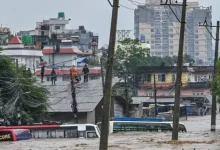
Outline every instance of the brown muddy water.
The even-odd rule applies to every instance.
[[[110,135],[109,140],[109,150],[183,150],[181,149],[188,150],[220,150],[220,114],[217,117],[217,131],[214,133],[210,132],[210,124],[211,116],[191,117],[188,118],[188,121],[183,121],[186,127],[188,132],[179,134],[179,143],[171,142],[171,132],[135,132],[119,133]],[[32,140],[13,142],[0,142],[0,150],[98,150],[99,144],[99,139],[36,139],[30,139]]]

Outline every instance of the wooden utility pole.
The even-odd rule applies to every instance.
[[[174,107],[173,122],[172,140],[178,140],[179,124],[180,105],[180,103],[181,88],[182,70],[183,58],[184,40],[185,24],[186,16],[186,12],[187,0],[183,0],[182,12],[181,25],[180,33],[179,46],[178,58],[177,71],[177,77],[175,86],[175,103]]]
[[[99,150],[108,150],[108,145],[109,127],[110,111],[111,101],[112,85],[113,71],[113,67],[115,48],[116,34],[117,26],[118,12],[119,4],[119,0],[114,0],[112,5],[109,0],[108,0],[109,4],[113,7],[112,10],[112,16],[110,33],[109,46],[108,56],[107,63],[106,78],[105,82],[104,95],[103,114],[102,119],[101,130],[101,134]]]
[[[124,73],[125,77],[124,79],[125,81],[125,93],[126,107],[126,116],[129,117],[129,106],[128,93],[127,81],[127,77]]]
[[[216,93],[212,92],[212,107],[211,122],[211,131],[216,131],[216,106],[217,100],[215,99],[217,99],[215,94]],[[218,58],[218,54],[219,42],[219,21],[217,21],[217,27],[216,34],[215,53],[214,65],[214,69],[213,80],[216,78],[217,66],[216,66]]]
[[[72,75],[72,71],[70,68],[70,72],[71,84],[71,92],[72,98],[73,102],[72,100],[72,105],[71,106],[74,117],[76,119],[76,123],[78,123],[78,117],[77,116],[78,112],[77,108],[76,95],[75,87],[74,83],[74,79]]]
[[[156,81],[155,72],[154,75],[154,93],[155,107],[155,119],[157,115],[157,94]]]
[[[103,61],[103,56],[101,56],[100,61],[101,67],[101,71],[102,83],[103,95],[104,97],[104,84],[105,86],[104,82],[105,82],[104,78],[104,74]]]
[[[18,72],[18,59],[16,59],[16,69]]]
[[[214,65],[213,80],[214,80],[216,76],[217,66],[216,66],[218,58],[219,41],[219,30],[220,24],[219,26],[219,21],[217,21],[217,26],[208,25],[206,18],[203,24],[204,25],[199,24],[199,26],[202,26],[206,27],[206,28],[212,37],[215,41],[216,42],[215,45],[215,52]],[[212,92],[212,105],[211,120],[211,131],[216,131],[216,104],[217,102],[216,98],[217,100],[215,93]],[[208,27],[216,27],[216,38],[214,38],[211,31],[209,31]]]

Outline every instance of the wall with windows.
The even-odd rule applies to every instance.
[[[176,73],[155,73],[155,77],[157,84],[160,83],[171,83],[175,82],[176,78]],[[153,85],[154,79],[154,74],[152,73],[145,73],[147,74],[142,74],[142,79],[144,83],[152,83]],[[182,76],[182,83],[187,83],[188,81],[188,73],[184,73],[183,71]]]

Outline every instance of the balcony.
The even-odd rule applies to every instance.
[[[208,88],[209,86],[208,87],[209,81],[205,81],[203,82],[188,82],[186,87],[189,88]]]

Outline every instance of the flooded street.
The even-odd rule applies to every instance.
[[[193,150],[194,148],[200,150],[220,150],[220,115],[217,115],[217,130],[214,134],[210,132],[210,121],[211,116],[188,117],[188,121],[183,121],[187,129],[188,133],[180,133],[179,136],[180,143],[168,143],[171,139],[171,132],[136,132],[122,133],[112,134],[109,139],[109,149],[112,150],[160,150],[158,149],[167,150]],[[41,140],[31,139],[33,140],[14,142],[2,142],[0,149],[3,150],[63,150],[97,150],[99,146],[99,139],[39,139]]]

